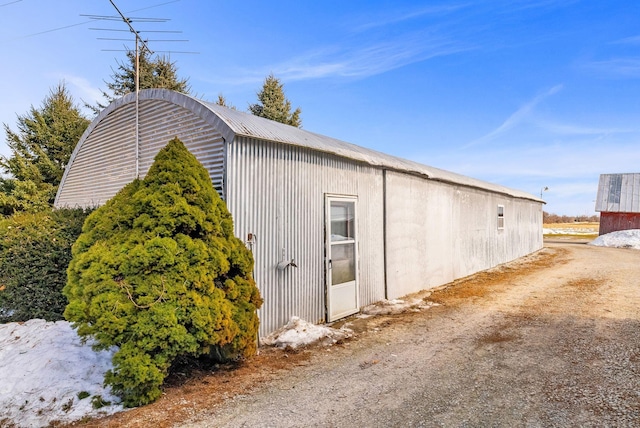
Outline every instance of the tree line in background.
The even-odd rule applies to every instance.
[[[543,224],[560,223],[588,222],[599,222],[599,215],[594,215],[588,216],[586,215],[574,216],[558,215],[553,213],[549,213],[543,210]]]

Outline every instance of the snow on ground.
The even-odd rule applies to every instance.
[[[46,426],[53,421],[69,422],[81,419],[86,416],[97,416],[110,414],[123,410],[118,398],[112,395],[109,389],[102,386],[105,372],[112,367],[111,360],[114,351],[93,351],[89,343],[83,343],[69,323],[64,321],[52,322],[36,319],[23,323],[0,324],[0,426],[35,427]],[[97,409],[101,401],[114,403]]]
[[[350,337],[353,332],[348,328],[336,329],[326,326],[316,325],[301,319],[299,317],[293,316],[287,324],[261,340],[263,345],[285,348],[289,347],[294,349],[314,343],[329,345],[333,344],[340,340]]]
[[[340,340],[351,337],[354,332],[345,326],[339,329],[321,325],[316,325],[295,316],[285,325],[260,341],[262,345],[296,349],[296,348],[316,343],[326,346],[334,344]],[[358,317],[368,317],[376,315],[383,315],[396,314],[409,311],[418,311],[439,305],[434,302],[427,301],[423,298],[418,297],[405,300],[396,299],[392,300],[383,300],[375,304],[362,308]]]
[[[640,249],[640,229],[633,229],[631,230],[627,230],[614,232],[600,236],[588,244],[591,245],[605,247],[630,248]]]
[[[438,303],[427,301],[424,299],[431,293],[427,293],[424,297],[411,298],[407,300],[396,299],[390,300],[383,300],[362,308],[361,312],[361,316],[382,315],[397,314],[409,311],[419,311],[423,309],[427,309],[433,306],[438,306]]]
[[[565,228],[559,227],[547,228],[543,228],[543,235],[593,235],[598,233],[598,227],[596,226],[589,227],[588,225],[584,227],[569,227]]]

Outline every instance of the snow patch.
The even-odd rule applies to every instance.
[[[434,302],[424,300],[424,298],[413,298],[406,300],[397,299],[389,300],[383,300],[363,308],[361,312],[364,316],[397,314],[410,311],[417,311],[440,305]]]
[[[618,231],[603,235],[600,236],[588,244],[595,246],[606,247],[627,248],[640,249],[640,229],[632,229],[628,230]]]
[[[543,235],[593,235],[598,233],[598,227],[575,227],[573,228],[543,228]]]
[[[91,347],[91,342],[84,343],[67,321],[49,322],[37,318],[23,323],[0,324],[0,425],[27,427],[46,426],[54,421],[69,422],[81,419],[86,416],[104,416],[123,410],[119,399],[111,394],[110,389],[103,386],[105,372],[112,368],[111,358],[116,349],[96,352]],[[93,409],[92,398],[98,397],[113,404],[97,409]],[[87,397],[81,399],[77,395],[82,392]]]
[[[280,348],[290,348],[294,349],[314,343],[318,343],[326,346],[334,344],[338,341],[352,336],[352,330],[346,328],[336,329],[326,326],[316,325],[301,319],[299,317],[293,316],[287,324],[261,340],[262,345],[273,346]]]

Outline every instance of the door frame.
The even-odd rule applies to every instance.
[[[325,262],[325,306],[327,322],[331,322],[359,312],[360,308],[359,295],[359,259],[358,208],[358,197],[354,195],[335,194],[325,193],[325,217],[324,221],[325,239],[324,264]],[[331,261],[332,245],[343,245],[352,243],[354,247],[355,279],[343,285],[332,286],[332,265]],[[348,242],[332,243],[331,236],[331,202],[353,202],[353,214],[354,218],[353,227],[353,232],[354,238]],[[354,295],[353,306],[344,309],[337,313],[333,313],[335,304],[332,297],[336,294],[336,291],[350,294],[352,288]],[[332,289],[332,287],[338,287],[338,289]]]

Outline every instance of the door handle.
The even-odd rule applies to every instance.
[[[332,269],[332,261],[333,260],[329,259],[328,264],[328,268],[331,269]]]

